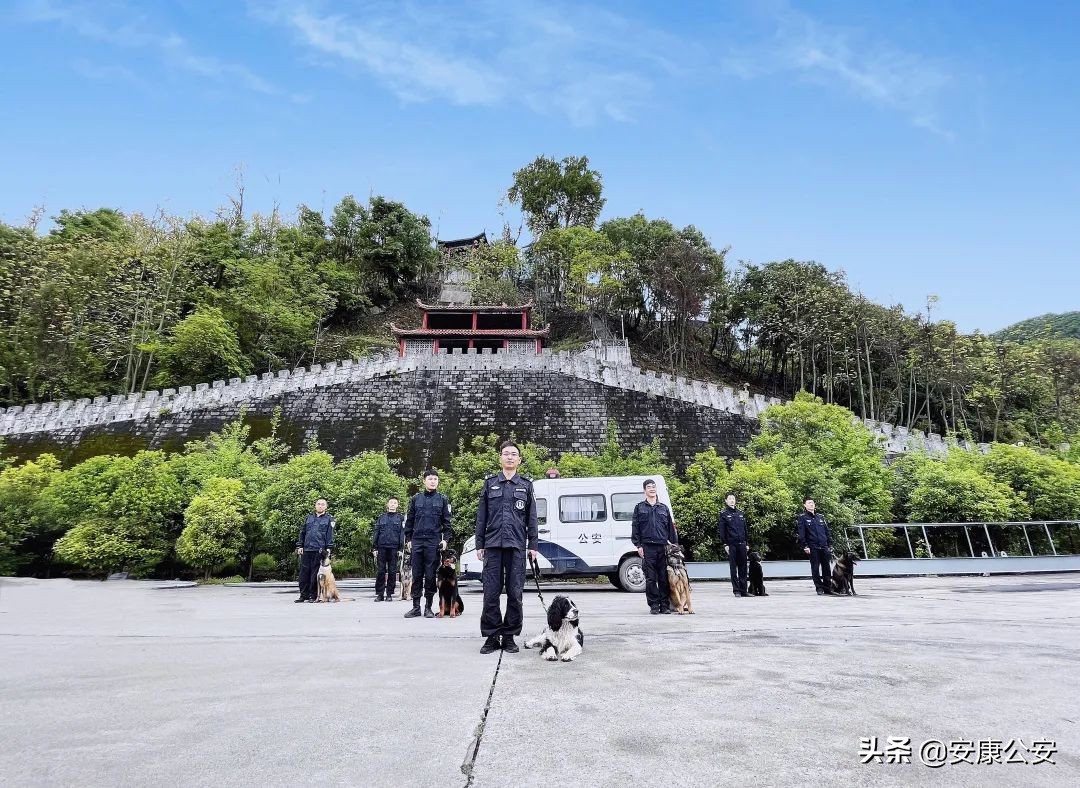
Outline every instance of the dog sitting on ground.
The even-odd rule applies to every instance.
[[[453,549],[444,549],[441,554],[440,565],[436,574],[436,584],[439,596],[439,611],[436,616],[440,618],[446,616],[453,618],[463,613],[463,602],[459,594],[456,571],[457,555]]]
[[[547,610],[547,627],[538,635],[525,641],[525,648],[540,648],[540,654],[545,660],[569,662],[582,653],[584,640],[583,633],[579,625],[579,610],[568,596],[556,596]]]
[[[340,602],[341,598],[337,588],[335,578],[331,566],[330,558],[324,555],[321,561],[317,576],[317,602]]]
[[[767,596],[763,581],[763,571],[761,555],[757,551],[753,551],[748,554],[749,564],[748,572],[749,576],[749,594],[752,596]]]
[[[849,550],[836,559],[831,579],[831,589],[834,595],[857,595],[853,586],[854,566],[859,560],[856,554]]]
[[[691,599],[691,589],[685,564],[685,555],[680,545],[668,543],[665,547],[670,602],[674,611],[680,614],[693,614]]]
[[[401,570],[399,574],[400,586],[400,600],[411,600],[412,571],[411,564],[411,551],[407,550],[402,552]]]

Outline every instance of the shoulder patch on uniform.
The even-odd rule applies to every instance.
[[[449,501],[447,501],[446,508],[447,512],[452,514],[452,507]]]

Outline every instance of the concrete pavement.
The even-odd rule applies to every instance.
[[[868,579],[857,581],[860,598],[815,597],[807,581],[769,582],[769,598],[735,599],[725,583],[697,583],[694,616],[649,616],[644,599],[600,585],[562,585],[582,610],[587,652],[574,664],[547,664],[534,653],[479,655],[480,599],[476,583],[465,587],[465,616],[456,620],[403,620],[407,602],[373,603],[368,583],[343,589],[347,602],[335,605],[293,605],[293,590],[271,587],[182,587],[146,582],[0,581],[0,778],[3,784],[294,785],[301,781],[372,786],[662,785],[819,784],[1076,785],[1080,778],[1080,578],[1065,575],[1036,577]],[[948,765],[936,770],[918,763],[918,746],[925,739],[1055,739],[1057,765]],[[911,764],[860,764],[860,738],[911,737]],[[526,587],[526,633],[543,626],[538,600]]]

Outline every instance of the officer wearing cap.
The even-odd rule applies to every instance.
[[[404,528],[404,534],[407,548],[411,544],[412,594],[413,608],[405,614],[405,618],[420,617],[421,577],[426,604],[422,616],[433,619],[432,603],[436,588],[435,582],[439,551],[445,549],[451,530],[451,506],[447,497],[438,492],[439,477],[435,470],[427,469],[423,474],[424,491],[414,495],[410,501]]]
[[[520,448],[510,440],[500,446],[501,473],[486,477],[481,491],[476,521],[475,544],[478,558],[483,562],[482,579],[484,593],[481,632],[486,639],[480,651],[486,655],[500,648],[510,654],[520,651],[513,638],[522,631],[522,600],[525,577],[525,552],[527,548],[531,560],[535,560],[538,542],[537,514],[532,481],[516,473],[521,461]],[[505,617],[500,609],[500,596],[505,588],[507,599]]]

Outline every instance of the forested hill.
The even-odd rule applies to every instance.
[[[1057,314],[1050,313],[1018,322],[996,332],[995,337],[1004,340],[1023,342],[1035,339],[1057,338],[1080,339],[1080,310]]]
[[[395,347],[386,324],[415,325],[414,298],[435,298],[448,266],[469,268],[473,300],[484,303],[536,302],[536,322],[553,324],[553,349],[574,349],[591,339],[599,317],[617,335],[625,330],[638,363],[684,375],[714,379],[789,398],[802,389],[866,418],[975,439],[1054,447],[1065,441],[1080,443],[1080,340],[1037,337],[1018,342],[1004,336],[961,333],[950,321],[931,318],[932,297],[923,311],[874,303],[850,288],[843,273],[816,262],[795,259],[732,265],[723,248],[692,226],[640,214],[599,220],[605,204],[602,178],[585,157],[539,158],[511,175],[506,197],[520,208],[533,242],[519,245],[511,228],[451,263],[439,255],[428,218],[379,195],[363,203],[347,195],[326,214],[301,205],[289,214],[250,215],[237,198],[230,208],[205,217],[127,214],[108,208],[59,212],[46,232],[37,215],[21,226],[0,226],[0,406],[138,392],[339,360]],[[1076,337],[1078,312],[1053,318]],[[484,215],[457,235],[472,236],[487,223]]]

